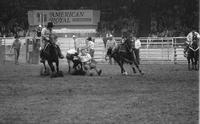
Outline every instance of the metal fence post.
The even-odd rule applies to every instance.
[[[3,50],[4,48],[3,53],[3,64],[5,64],[6,60],[6,39],[5,34],[3,37],[4,41],[4,45]]]
[[[177,57],[176,44],[176,39],[174,38],[173,37],[174,41],[174,64],[177,64]]]

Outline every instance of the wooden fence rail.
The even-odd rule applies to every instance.
[[[178,63],[182,62],[186,62],[186,58],[183,55],[184,42],[186,41],[186,37],[161,37],[157,38],[147,37],[142,37],[140,38],[142,46],[140,51],[140,55],[141,61],[153,61],[170,62],[175,64]],[[5,38],[0,38],[0,42],[1,48],[0,46],[1,53],[0,60],[5,62],[8,61],[14,61],[14,57],[9,53],[9,49],[14,39],[13,37],[7,37]],[[102,38],[95,38],[95,59],[96,59],[100,61],[106,61],[104,60],[105,54],[105,50]],[[58,43],[60,46],[61,50],[64,55],[66,54],[67,50],[75,48],[74,47],[74,40],[71,38],[58,37]],[[27,39],[31,39],[31,37],[21,37],[20,39],[22,42],[22,49],[21,49],[19,61],[25,63],[27,62],[27,46],[26,41]],[[85,39],[87,38],[79,38],[76,40],[80,43],[79,44],[80,47],[85,45]],[[118,37],[113,38],[118,42],[116,43],[121,43],[121,39],[122,38]]]

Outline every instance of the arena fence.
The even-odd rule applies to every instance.
[[[140,55],[141,63],[149,63],[153,62],[164,63],[175,63],[173,64],[181,63],[185,63],[186,59],[183,55],[184,43],[187,39],[184,37],[161,37],[157,38],[147,37],[142,37],[140,38],[142,46],[140,50]],[[20,39],[22,43],[22,45],[20,53],[19,62],[24,63],[38,64],[39,62],[39,56],[40,38],[25,37],[21,37]],[[14,54],[13,52],[9,52],[11,46],[14,39],[13,37],[7,37],[5,38],[0,38],[0,52],[1,50],[0,57],[0,62],[3,63],[9,62],[14,62]],[[105,54],[106,50],[105,50],[102,38],[95,38],[95,55],[94,55],[96,60],[101,62],[105,62]],[[61,50],[64,55],[66,55],[67,50],[75,48],[74,47],[74,40],[71,38],[59,37],[58,39],[58,43],[60,46]],[[87,38],[83,37],[85,38],[77,38],[78,46],[79,47],[85,46],[85,39]],[[119,37],[115,37],[114,39],[120,44],[121,42],[121,38]]]

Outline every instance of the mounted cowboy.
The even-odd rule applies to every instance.
[[[43,54],[45,54],[47,45],[48,43],[52,44],[54,39],[51,38],[52,33],[53,23],[52,22],[48,22],[47,27],[44,27],[41,32],[42,39],[41,50],[41,56],[42,54],[40,62],[41,60],[42,64],[45,60],[45,58]],[[59,55],[59,58],[63,59],[64,57],[62,54],[60,49],[58,45],[54,44],[54,45],[58,51]]]
[[[200,39],[200,34],[194,31],[193,31],[189,33],[186,38],[187,38],[187,39],[184,45],[185,46],[184,51],[184,57],[187,57],[187,52],[189,48],[193,42],[193,41],[198,40]]]

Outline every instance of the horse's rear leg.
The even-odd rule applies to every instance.
[[[57,74],[59,71],[59,63],[60,62],[56,61],[56,66]]]
[[[197,70],[198,70],[198,60],[195,60],[194,65],[194,69]]]

